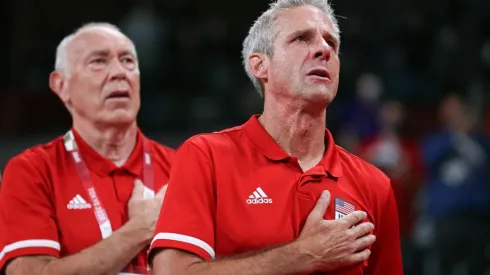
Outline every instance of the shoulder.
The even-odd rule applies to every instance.
[[[246,138],[242,130],[242,126],[237,126],[235,127],[229,128],[219,131],[208,133],[204,133],[195,135],[186,140],[181,147],[183,146],[188,147],[193,147],[199,149],[205,153],[209,154],[219,152],[229,152],[229,150],[235,148],[240,145],[244,138]]]
[[[148,138],[147,139],[151,146],[151,148],[154,154],[156,154],[159,158],[168,159],[172,160],[176,152],[176,150],[155,140]]]
[[[65,154],[62,136],[47,143],[31,147],[12,157],[7,163],[3,171],[2,182],[2,190],[6,192],[22,192],[20,193],[37,192],[33,190],[42,190],[47,193],[52,189],[51,183],[51,179],[56,176],[54,170],[62,164]]]
[[[366,193],[371,200],[378,200],[382,201],[386,199],[391,191],[391,180],[385,173],[375,166],[368,162],[338,146],[337,147],[339,157],[342,162],[344,176],[351,179],[357,183],[358,187],[362,190],[365,195]]]
[[[145,137],[150,146],[149,145],[150,149],[152,161],[164,174],[168,175],[174,162],[176,151],[172,148],[156,141],[156,140]]]
[[[4,170],[4,174],[8,173],[13,170],[36,170],[39,172],[49,168],[52,165],[56,164],[62,157],[65,152],[64,147],[63,140],[62,136],[43,144],[36,145],[26,149],[18,154],[12,157],[7,163]]]
[[[389,183],[389,179],[385,173],[378,168],[372,164],[361,158],[351,153],[339,146],[337,146],[338,153],[341,160],[345,168],[349,169],[349,173],[353,173],[362,176],[367,176],[371,178],[375,178],[385,183]]]

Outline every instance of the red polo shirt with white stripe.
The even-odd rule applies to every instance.
[[[165,199],[149,253],[162,248],[172,248],[187,251],[207,260],[260,250],[293,241],[299,236],[308,215],[313,208],[321,192],[326,189],[331,192],[331,202],[324,219],[336,219],[355,210],[365,210],[368,214],[368,220],[374,223],[377,240],[371,248],[372,254],[367,262],[328,274],[356,274],[397,275],[402,274],[401,257],[397,210],[389,179],[378,169],[335,145],[332,135],[326,130],[326,152],[320,163],[306,172],[302,171],[296,158],[288,155],[271,137],[261,125],[256,115],[243,125],[219,132],[194,136],[185,142],[178,150],[173,166]]]
[[[6,263],[15,257],[31,255],[49,255],[55,257],[62,257],[74,254],[101,241],[102,237],[91,202],[78,174],[72,156],[65,148],[63,137],[59,137],[51,142],[28,149],[10,160],[4,170],[0,195],[0,249],[0,270],[4,268]],[[127,204],[131,196],[135,179],[143,179],[143,140],[147,139],[139,130],[135,149],[124,166],[119,167],[96,152],[73,130],[75,140],[89,172],[97,194],[107,213],[114,232],[129,220]],[[148,139],[153,170],[154,188],[157,192],[168,180],[170,165],[174,156],[174,150]],[[146,251],[143,251],[128,267],[146,268]]]

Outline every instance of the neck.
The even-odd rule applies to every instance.
[[[127,160],[131,154],[136,144],[137,134],[137,126],[135,122],[129,125],[121,126],[109,126],[106,124],[98,126],[86,121],[74,120],[73,127],[85,142],[98,153],[110,160],[119,166],[123,165]]]
[[[317,112],[314,112],[315,108],[309,108],[280,104],[277,101],[271,104],[265,103],[263,115],[258,119],[266,130],[279,145],[284,150],[290,155],[296,157],[304,171],[318,164],[323,156],[325,148],[326,108],[316,108]]]

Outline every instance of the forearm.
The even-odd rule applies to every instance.
[[[116,274],[122,270],[146,245],[146,232],[133,226],[130,222],[115,232],[108,238],[76,254],[51,262],[43,269],[43,274],[63,275],[88,274]]]
[[[168,257],[165,255],[166,251],[155,257],[154,267],[155,275],[185,274],[190,275],[209,275],[213,274],[228,275],[269,275],[296,274],[306,272],[313,269],[310,259],[307,255],[301,254],[299,248],[296,243],[293,243],[256,253],[237,256],[209,261],[196,261],[190,265],[186,259],[187,265],[179,262],[182,258],[178,257]],[[183,271],[182,266],[187,266]]]
[[[143,249],[147,243],[147,233],[137,228],[131,224],[127,224],[115,232],[111,236],[88,248],[78,253],[62,258],[46,261],[45,258],[35,259],[38,257],[23,257],[17,263],[15,259],[9,266],[7,270],[7,275],[22,275],[26,274],[33,275],[78,275],[87,274],[100,275],[117,274]],[[38,261],[43,259],[44,262]]]
[[[234,275],[238,274],[245,275],[281,275],[302,273],[312,268],[307,264],[309,260],[306,256],[300,253],[296,243],[291,243],[286,245],[251,255],[250,254],[239,257],[227,259],[221,259],[211,262],[203,262],[190,267],[191,274],[196,274],[209,275],[213,274]]]

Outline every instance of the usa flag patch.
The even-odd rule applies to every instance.
[[[350,203],[344,200],[339,198],[335,198],[335,219],[338,219],[343,217],[355,211],[355,206]]]

